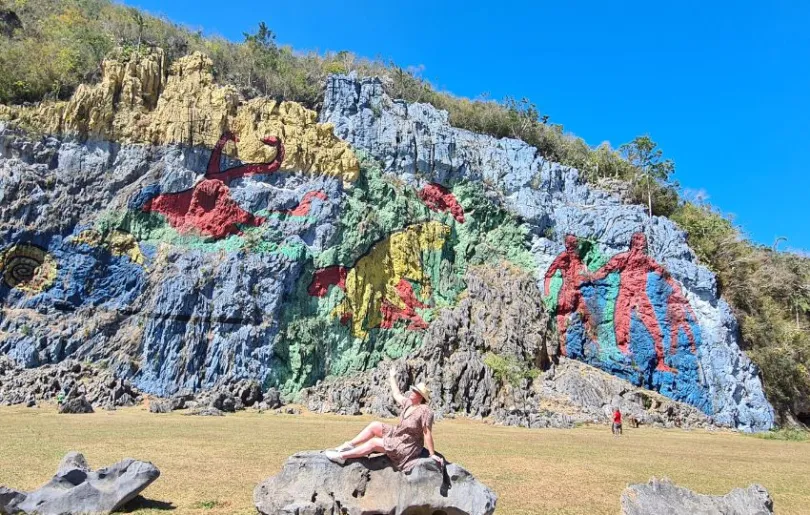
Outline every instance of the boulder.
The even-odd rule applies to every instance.
[[[254,490],[254,502],[260,514],[277,515],[321,514],[328,515],[392,514],[427,515],[442,513],[449,515],[488,515],[494,513],[497,497],[494,492],[476,480],[467,470],[456,464],[447,464],[446,479],[439,465],[431,459],[420,459],[409,473],[397,472],[385,456],[352,460],[341,466],[329,461],[321,452],[302,452],[289,457],[280,473],[262,482]]]
[[[83,394],[79,396],[69,399],[59,406],[58,412],[61,414],[75,414],[94,413],[93,407]]]
[[[263,396],[264,399],[262,409],[273,409],[280,408],[283,404],[280,394],[278,390],[274,388],[270,388]]]
[[[91,471],[83,455],[77,452],[72,452],[64,457],[55,476],[43,486],[28,494],[0,487],[0,514],[21,514],[58,515],[78,513],[106,514],[119,510],[159,477],[160,471],[150,463],[127,458],[107,468]]]
[[[738,488],[723,496],[702,495],[685,488],[677,486],[668,479],[652,478],[648,483],[629,486],[623,493],[621,499],[622,515],[765,515],[773,513],[773,502],[767,490],[760,485],[754,484],[745,489]]]
[[[23,493],[15,490],[0,486],[0,515],[14,515],[22,512],[17,507],[20,503],[24,501],[27,496]]]
[[[153,413],[170,413],[173,409],[173,400],[165,400],[155,399],[150,401],[149,406],[149,411]]]
[[[75,451],[71,451],[62,458],[57,470],[56,475],[63,476],[73,470],[78,470],[85,473],[91,470],[84,456],[79,452]]]
[[[244,406],[249,407],[262,401],[263,397],[261,388],[258,382],[250,381],[243,385],[239,389],[238,396]]]

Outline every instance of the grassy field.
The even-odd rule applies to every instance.
[[[614,438],[606,427],[589,427],[570,430],[532,430],[498,427],[466,420],[444,420],[435,426],[436,447],[451,460],[460,463],[499,494],[498,514],[618,514],[620,494],[628,483],[645,482],[652,475],[664,476],[703,493],[719,494],[757,481],[767,487],[775,501],[776,514],[808,513],[810,502],[810,443],[764,440],[731,433],[670,431],[650,429],[627,430],[622,438]],[[51,477],[61,457],[69,450],[81,450],[95,469],[129,456],[154,462],[163,475],[144,492],[148,504],[136,513],[213,514],[253,514],[252,489],[261,480],[277,472],[287,457],[298,450],[326,448],[338,444],[362,428],[369,417],[259,414],[250,411],[224,417],[190,417],[175,413],[164,415],[151,414],[140,408],[83,415],[57,415],[52,407],[38,409],[0,408],[0,484],[23,490],[33,489]]]

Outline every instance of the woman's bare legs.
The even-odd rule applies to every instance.
[[[384,425],[379,422],[372,422],[365,428],[353,439],[345,442],[333,450],[341,452],[350,450],[376,437],[381,439],[383,436]]]
[[[381,437],[372,437],[372,438],[351,450],[339,453],[342,459],[347,459],[364,457],[375,452],[384,452],[383,441]]]
[[[383,434],[383,423],[374,421],[365,427],[356,437],[348,442],[350,444],[355,447],[368,441],[375,437],[382,438]]]

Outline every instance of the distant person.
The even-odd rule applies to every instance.
[[[376,421],[371,423],[353,439],[334,449],[325,451],[326,458],[341,465],[348,459],[364,457],[376,452],[386,454],[397,470],[407,472],[413,467],[425,448],[432,459],[443,465],[443,459],[435,453],[432,431],[434,416],[433,412],[427,405],[430,399],[429,391],[424,382],[410,388],[407,397],[402,395],[396,381],[396,369],[392,367],[389,376],[390,384],[395,401],[403,410],[397,425],[395,426]]]
[[[616,409],[613,414],[612,431],[614,435],[622,435],[622,415],[619,409]]]

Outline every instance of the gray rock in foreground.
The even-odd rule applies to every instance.
[[[343,466],[330,462],[321,452],[302,452],[289,457],[280,473],[260,483],[254,491],[254,502],[259,512],[266,515],[339,514],[355,515],[388,514],[431,515],[438,512],[450,515],[488,515],[494,513],[497,497],[494,492],[476,480],[468,471],[456,464],[449,464],[446,469],[451,483],[443,486],[443,475],[437,463],[430,459],[421,459],[408,475],[394,470],[385,456],[349,461]]]
[[[105,514],[114,512],[127,504],[159,477],[160,471],[150,463],[129,459],[125,459],[111,466],[94,472],[90,470],[82,453],[72,452],[63,458],[56,475],[47,483],[35,491],[27,494],[0,487],[0,514],[25,514],[52,515],[77,514]]]
[[[652,478],[647,484],[630,485],[621,496],[622,515],[765,515],[773,513],[773,502],[765,488],[760,485],[754,484],[745,489],[738,488],[723,496],[713,496],[698,494],[690,490],[676,485],[667,479]]]
[[[88,400],[83,395],[72,399],[69,399],[59,406],[58,412],[61,414],[81,414],[94,413],[94,409]]]
[[[15,490],[0,486],[0,515],[10,515],[22,513],[17,507],[21,502],[25,500],[26,496],[24,493]]]

